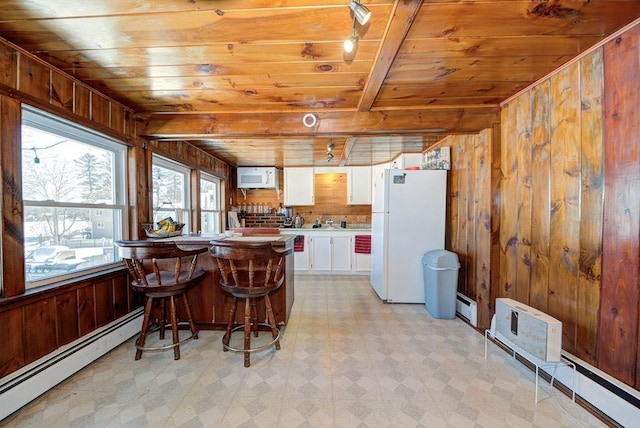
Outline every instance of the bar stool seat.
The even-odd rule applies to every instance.
[[[153,351],[174,349],[174,360],[180,359],[180,345],[188,340],[198,338],[198,331],[192,318],[191,312],[186,293],[205,278],[205,270],[196,266],[198,255],[208,250],[207,246],[191,250],[180,249],[175,242],[139,241],[120,241],[114,242],[118,247],[119,256],[123,259],[132,277],[131,285],[133,290],[144,294],[146,298],[143,321],[140,334],[136,342],[136,350],[135,360],[140,360],[143,351]],[[172,329],[172,344],[156,346],[144,346],[149,333],[159,330],[159,339],[164,340],[166,326]],[[178,322],[175,298],[181,298],[185,309],[186,321]],[[155,303],[159,303],[159,316],[156,327],[150,329],[152,309]],[[188,326],[191,334],[187,337],[180,340],[179,335],[180,326]],[[192,257],[190,262],[184,269],[182,265],[182,257]],[[167,324],[165,305],[169,302],[169,321]],[[157,261],[164,259],[168,260],[162,264]]]
[[[225,334],[222,341],[224,351],[244,352],[244,367],[250,367],[250,354],[275,346],[276,351],[280,349],[280,332],[277,326],[270,301],[269,294],[279,288],[284,283],[285,275],[285,257],[291,253],[291,249],[274,249],[270,242],[250,242],[214,240],[211,244],[210,252],[220,271],[219,284],[222,290],[230,294],[234,298],[231,306]],[[251,346],[251,330],[257,338],[260,327],[269,329],[272,334],[272,341],[258,346]],[[244,324],[234,327],[236,307],[238,299],[244,299]],[[231,334],[242,329],[244,333],[244,347],[238,348],[230,345]],[[264,319],[258,319],[257,302],[260,298],[264,301],[266,312]]]

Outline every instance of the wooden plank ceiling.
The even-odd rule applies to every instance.
[[[499,121],[499,104],[640,16],[640,0],[495,0],[475,1],[361,0],[373,12],[368,24],[354,26],[360,41],[352,54],[345,54],[341,43],[351,35],[353,19],[347,0],[85,0],[2,0],[0,36],[50,63],[135,110],[143,124],[139,135],[171,141],[186,141],[234,165],[257,166],[363,165],[387,161],[400,152],[421,152],[448,134],[477,132]],[[315,113],[317,121],[311,128],[303,125],[304,114]],[[327,164],[326,146],[334,143],[334,159]]]

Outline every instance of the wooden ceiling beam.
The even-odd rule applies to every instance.
[[[355,138],[349,137],[345,137],[344,145],[338,164],[341,167],[346,165],[346,162],[355,144]]]
[[[358,111],[369,111],[373,105],[375,100],[396,57],[423,2],[422,0],[396,0],[389,18],[389,20],[378,49],[371,72],[365,86],[360,100],[358,106]]]
[[[303,113],[258,113],[244,114],[230,113],[208,114],[148,114],[137,118],[137,134],[142,137],[148,137],[160,139],[193,139],[218,137],[223,138],[260,136],[261,137],[308,136],[323,137],[381,135],[415,135],[461,133],[474,133],[490,127],[499,122],[499,108],[495,107],[370,111],[372,112],[328,112],[316,113],[317,121],[311,129],[303,125]]]

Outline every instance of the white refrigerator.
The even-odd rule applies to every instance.
[[[425,252],[436,249],[444,249],[447,170],[398,170],[392,169],[375,172],[373,179],[372,208],[371,277],[371,285],[380,298],[385,302],[404,303],[425,303],[422,258]]]

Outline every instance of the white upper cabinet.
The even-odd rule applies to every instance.
[[[297,206],[314,205],[315,203],[314,192],[314,167],[302,167],[300,168],[284,168],[284,204],[287,206]]]
[[[411,167],[417,167],[421,168],[423,161],[423,153],[406,153],[400,155],[391,162],[391,168],[395,168],[397,166],[398,169],[403,169]]]
[[[350,167],[347,176],[347,205],[371,205],[372,175],[372,170],[370,166],[362,166],[360,167]]]

